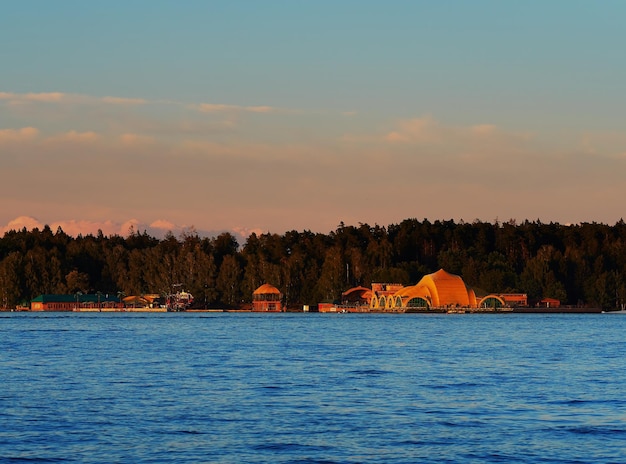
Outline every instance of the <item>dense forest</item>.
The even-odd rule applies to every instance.
[[[330,234],[290,231],[283,234],[251,234],[242,245],[229,232],[210,238],[200,237],[192,227],[177,237],[170,233],[163,240],[131,230],[127,237],[96,235],[70,237],[59,228],[55,233],[49,228],[6,232],[0,240],[0,306],[5,308],[27,303],[39,294],[90,293],[101,292],[119,295],[168,294],[182,286],[195,295],[197,306],[237,305],[250,300],[253,290],[267,281],[280,289],[288,307],[337,300],[343,291],[357,285],[369,286],[373,282],[416,283],[422,276],[442,268],[461,277],[478,293],[527,292],[530,302],[549,296],[574,305],[585,304],[607,308],[621,307],[626,294],[626,224],[621,220],[613,226],[596,223],[569,225],[525,221],[518,224],[512,220],[504,223],[437,221],[408,219],[386,227],[363,224],[352,226],[341,224]]]

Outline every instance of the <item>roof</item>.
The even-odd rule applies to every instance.
[[[371,289],[366,288],[361,286],[357,286],[349,289],[342,293],[343,296],[345,296],[354,292],[360,292],[362,293],[367,292],[371,292]]]
[[[264,294],[280,294],[281,292],[275,287],[267,283],[262,285],[253,292],[253,295]]]
[[[147,304],[150,302],[147,298],[140,296],[128,296],[122,299],[125,304]]]
[[[353,299],[355,298],[360,299],[364,299],[369,300],[372,296],[372,290],[361,286],[357,286],[359,287],[354,287],[342,293],[342,298]]]

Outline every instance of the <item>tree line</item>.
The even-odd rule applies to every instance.
[[[280,289],[286,305],[294,307],[338,300],[342,292],[351,287],[379,282],[414,284],[424,276],[441,268],[460,276],[478,293],[527,293],[531,302],[548,296],[573,305],[585,304],[605,308],[621,307],[626,295],[626,225],[622,219],[614,225],[591,223],[567,225],[537,221],[475,222],[407,219],[387,227],[360,223],[356,226],[341,224],[328,234],[292,230],[284,233],[251,234],[241,245],[234,235],[226,232],[214,237],[200,237],[192,227],[177,237],[170,233],[161,239],[131,229],[127,237],[99,234],[71,237],[60,228],[53,232],[47,225],[43,229],[8,231],[0,240],[0,306],[5,308],[28,303],[39,294],[108,293],[123,295],[168,294],[182,288],[194,294],[197,306],[238,305],[251,300],[252,292],[266,281]]]

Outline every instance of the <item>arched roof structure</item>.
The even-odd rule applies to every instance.
[[[441,269],[437,272],[424,276],[416,285],[401,288],[392,295],[372,295],[370,308],[379,310],[414,307],[440,308],[445,307],[457,307],[474,308],[478,307],[476,295],[472,288],[468,288],[460,276],[452,274]]]
[[[424,304],[429,307],[433,307],[433,298],[430,289],[426,286],[418,284],[414,286],[406,287],[397,292],[394,296],[401,297],[402,307],[419,306],[424,306]],[[420,300],[424,303],[415,303]]]
[[[132,295],[134,296],[128,296],[123,298],[122,301],[123,301],[125,305],[142,305],[142,306],[146,305],[150,302],[147,298],[140,296],[136,295],[138,296]]]
[[[451,306],[472,307],[477,307],[476,298],[473,290],[467,288],[463,280],[460,276],[451,274],[441,269],[434,273],[424,276],[416,286],[418,288],[425,287],[432,298],[432,306],[437,307]]]
[[[499,296],[494,294],[491,294],[486,296],[480,300],[479,305],[481,307],[488,308],[486,307],[493,308],[500,308],[506,306],[506,302]]]
[[[361,286],[357,286],[359,287],[354,287],[342,293],[342,300],[350,302],[359,301],[363,301],[369,303],[372,297],[372,290]]]

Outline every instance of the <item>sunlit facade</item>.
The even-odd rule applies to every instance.
[[[281,292],[275,287],[267,283],[262,285],[253,292],[252,299],[252,310],[255,312],[278,312],[282,311],[282,303],[281,305],[282,296]]]
[[[464,281],[460,276],[451,274],[441,269],[437,272],[424,276],[416,285],[401,288],[391,295],[374,294],[370,303],[370,308],[376,310],[388,310],[412,308],[416,309],[449,308],[461,307],[466,308],[477,308],[476,296],[473,290],[465,285]]]
[[[424,276],[417,284],[410,286],[405,286],[395,283],[372,283],[371,290],[364,287],[355,287],[343,292],[341,305],[328,304],[320,306],[320,312],[354,312],[381,311],[400,312],[435,311],[446,312],[491,311],[509,311],[513,308],[527,307],[527,295],[523,293],[505,293],[491,294],[478,298],[474,290],[465,284],[461,277],[441,269],[436,272]],[[549,307],[558,306],[559,302],[555,300],[545,304]]]

